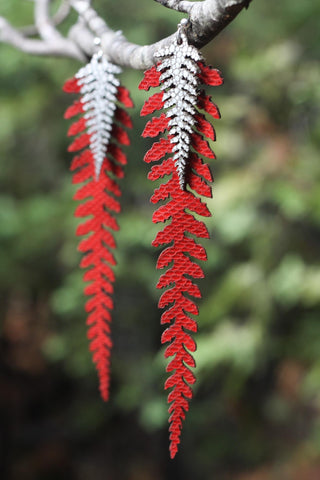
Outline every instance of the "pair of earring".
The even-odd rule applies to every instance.
[[[190,333],[197,332],[197,324],[192,316],[199,314],[194,299],[201,297],[200,290],[193,280],[204,277],[203,269],[194,260],[206,260],[206,251],[196,238],[209,238],[207,227],[197,218],[212,216],[206,204],[200,197],[212,198],[211,171],[202,158],[215,158],[208,141],[215,141],[215,132],[208,117],[221,118],[218,109],[204,89],[205,85],[218,86],[223,82],[219,71],[207,66],[198,50],[187,42],[186,21],[181,21],[176,38],[171,45],[155,53],[157,64],[145,72],[139,88],[147,91],[153,87],[160,87],[160,91],[152,95],[145,103],[141,111],[142,117],[163,109],[161,114],[148,122],[142,135],[146,137],[161,137],[144,156],[146,163],[155,162],[147,178],[155,181],[168,175],[168,181],[157,188],[151,198],[152,203],[168,201],[156,210],[152,219],[153,223],[164,222],[165,226],[155,237],[152,246],[167,246],[160,254],[157,264],[158,269],[168,268],[160,277],[157,288],[166,289],[159,300],[159,307],[165,309],[160,322],[167,327],[162,334],[161,343],[169,343],[165,351],[165,358],[173,357],[165,369],[170,375],[165,384],[165,389],[171,389],[168,398],[170,418],[170,454],[172,459],[177,453],[183,421],[192,395],[191,385],[197,380],[191,369],[196,366],[192,355],[197,346]],[[116,247],[114,234],[119,228],[115,217],[120,211],[121,190],[116,180],[123,177],[127,159],[121,148],[130,143],[126,129],[133,126],[126,109],[133,106],[128,90],[121,86],[117,76],[122,70],[108,61],[101,50],[94,54],[90,62],[63,86],[66,92],[79,94],[80,98],[65,112],[65,118],[79,117],[69,129],[68,135],[76,137],[69,147],[69,151],[78,152],[71,164],[74,184],[81,184],[74,198],[83,202],[75,210],[75,217],[90,217],[77,227],[76,235],[87,237],[80,242],[79,249],[83,254],[80,266],[86,269],[83,280],[90,283],[83,292],[90,297],[86,304],[89,344],[98,373],[101,396],[105,400],[109,399],[111,342],[110,333],[113,285],[115,278],[112,268],[116,263],[113,252]]]

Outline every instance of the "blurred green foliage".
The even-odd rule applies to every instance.
[[[97,394],[95,373],[87,348],[82,278],[75,234],[73,188],[68,167],[72,156],[67,153],[67,122],[61,118],[71,99],[61,92],[62,83],[79,68],[79,63],[65,59],[33,58],[2,44],[0,50],[0,298],[4,371],[11,373],[16,390],[24,397],[24,386],[52,378],[49,393],[40,389],[35,402],[47,404],[44,415],[33,419],[40,427],[46,418],[54,418],[68,440],[64,459],[68,468],[57,470],[53,478],[44,467],[32,470],[25,458],[34,456],[42,441],[23,444],[21,432],[29,431],[22,417],[8,457],[13,478],[35,479],[66,478],[92,479],[206,479],[259,480],[274,479],[307,480],[320,477],[320,393],[320,128],[319,3],[308,0],[270,0],[266,2],[255,1],[227,29],[203,50],[207,61],[221,70],[225,78],[224,86],[210,91],[223,116],[215,125],[218,141],[212,146],[218,158],[212,164],[215,179],[213,199],[208,204],[214,216],[208,221],[212,239],[206,242],[209,260],[205,266],[206,278],[202,283],[203,299],[200,307],[195,396],[184,428],[181,451],[175,464],[167,462],[167,415],[166,396],[162,391],[165,363],[160,342],[156,262],[157,253],[150,245],[158,227],[151,224],[152,208],[148,200],[154,187],[146,178],[148,170],[142,159],[150,144],[140,137],[144,122],[138,115],[146,94],[137,89],[142,72],[123,71],[122,81],[131,91],[135,104],[126,178],[122,181],[123,211],[119,219],[117,280],[113,330],[114,344],[112,398],[108,405],[102,405]],[[142,44],[151,43],[173,32],[181,15],[148,0],[93,1],[94,6],[114,29],[121,29],[129,40]],[[0,12],[18,26],[32,23],[32,2],[12,0],[3,2]],[[22,399],[17,410],[28,411]],[[85,456],[81,459],[70,448]]]

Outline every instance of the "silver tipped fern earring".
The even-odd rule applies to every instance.
[[[161,318],[161,323],[167,326],[162,335],[162,343],[170,342],[165,351],[165,358],[173,357],[166,367],[169,377],[165,383],[165,389],[171,389],[168,398],[170,418],[170,454],[172,458],[176,455],[180,441],[182,425],[189,407],[189,401],[193,395],[191,386],[197,380],[191,368],[196,366],[192,354],[197,348],[191,334],[197,331],[197,323],[191,315],[199,315],[195,299],[201,297],[201,292],[193,280],[205,277],[202,268],[193,260],[207,260],[206,251],[194,238],[210,238],[204,223],[198,218],[212,216],[206,204],[200,197],[212,197],[211,183],[212,179],[209,167],[202,158],[215,158],[208,140],[215,141],[215,132],[207,117],[220,118],[219,111],[204,90],[205,85],[217,86],[222,83],[221,75],[217,70],[205,65],[202,56],[196,48],[188,43],[187,35],[188,21],[184,20],[180,22],[175,40],[168,46],[156,52],[157,65],[147,70],[139,88],[148,90],[152,87],[160,87],[161,92],[154,94],[146,101],[140,115],[152,114],[158,110],[165,110],[159,117],[152,118],[147,124],[142,135],[146,137],[161,137],[146,154],[144,159],[147,163],[156,162],[149,174],[149,180],[167,179],[155,191],[150,201],[155,204],[160,202],[160,206],[155,212],[152,219],[154,223],[164,222],[165,226],[157,235],[152,244],[156,247],[165,246],[158,259],[157,268],[162,269],[169,267],[160,277],[157,288],[166,289],[159,299],[159,308],[166,308]]]
[[[129,145],[129,138],[124,127],[131,127],[132,123],[128,114],[122,107],[133,107],[129,93],[120,83],[116,75],[122,72],[120,68],[108,61],[101,48],[99,38],[94,42],[98,49],[86,66],[82,67],[74,77],[65,83],[64,91],[81,95],[65,113],[65,118],[80,117],[69,127],[68,136],[77,136],[69,147],[69,151],[78,152],[71,164],[74,184],[82,184],[73,198],[84,202],[77,207],[75,217],[89,217],[77,227],[76,235],[85,235],[78,248],[83,254],[80,266],[87,269],[83,280],[89,283],[83,292],[91,298],[86,302],[85,309],[87,313],[88,335],[94,362],[98,371],[100,392],[103,399],[108,401],[110,384],[111,332],[111,324],[113,304],[112,298],[115,279],[113,268],[116,262],[113,252],[116,247],[114,232],[120,229],[114,216],[121,211],[119,199],[121,192],[118,182],[124,175],[124,167],[127,162],[126,157],[122,150],[122,145]]]

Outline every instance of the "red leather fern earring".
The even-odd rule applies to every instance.
[[[189,406],[188,400],[192,398],[192,390],[190,386],[197,380],[189,367],[195,367],[195,362],[190,352],[196,351],[196,344],[189,332],[197,332],[197,323],[190,315],[198,315],[198,309],[192,297],[201,298],[199,287],[190,279],[204,278],[202,268],[192,259],[206,260],[206,251],[193,237],[208,238],[209,234],[203,222],[195,218],[189,211],[206,218],[211,215],[206,205],[198,196],[212,197],[211,183],[212,177],[208,165],[204,163],[202,157],[215,158],[206,138],[215,141],[215,133],[205,114],[220,118],[218,109],[201,87],[201,84],[214,86],[221,85],[222,79],[219,72],[205,65],[200,54],[196,48],[188,44],[185,32],[187,20],[180,23],[176,40],[169,46],[155,53],[159,63],[147,71],[139,87],[145,90],[160,86],[161,92],[156,93],[149,98],[142,109],[141,115],[151,114],[158,110],[166,109],[164,113],[148,122],[143,133],[143,137],[155,137],[167,130],[167,134],[154,144],[143,159],[148,163],[164,160],[151,168],[148,179],[157,180],[167,175],[172,177],[155,190],[150,202],[155,203],[170,199],[165,205],[160,206],[153,216],[153,222],[167,222],[163,230],[159,232],[153,242],[153,246],[170,245],[161,252],[157,264],[158,269],[170,267],[160,278],[156,288],[167,288],[160,298],[159,307],[168,309],[162,314],[161,323],[171,325],[163,332],[161,343],[171,342],[165,352],[165,358],[174,357],[166,367],[170,375],[165,384],[165,389],[172,389],[168,396],[170,419],[170,454],[172,459],[177,452],[183,421]]]
[[[129,138],[123,127],[132,127],[131,119],[123,107],[132,107],[133,105],[127,90],[121,86],[115,75],[121,72],[120,68],[110,63],[100,51],[93,56],[90,62],[77,73],[73,79],[67,81],[64,86],[64,91],[81,95],[65,113],[65,118],[80,117],[69,129],[68,136],[78,135],[69,148],[70,152],[82,151],[72,160],[73,184],[83,184],[74,196],[75,200],[85,200],[76,208],[75,217],[90,217],[77,228],[76,235],[87,237],[80,242],[79,249],[84,255],[79,266],[87,269],[83,281],[90,282],[83,292],[91,297],[86,303],[88,333],[93,359],[98,372],[101,396],[106,401],[109,396],[110,372],[110,352],[112,345],[110,333],[111,312],[113,308],[112,294],[115,278],[112,268],[116,262],[112,252],[116,247],[113,232],[119,229],[114,214],[120,211],[119,199],[121,192],[116,180],[124,176],[123,166],[128,162],[120,146],[129,144]]]

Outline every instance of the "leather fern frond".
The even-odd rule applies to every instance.
[[[159,307],[165,310],[161,318],[161,323],[169,326],[162,334],[162,343],[170,342],[165,351],[165,358],[173,357],[167,366],[167,371],[170,375],[165,384],[165,389],[172,389],[168,396],[170,419],[170,454],[172,459],[177,452],[183,422],[192,394],[191,385],[197,380],[191,369],[196,366],[192,354],[197,348],[191,334],[197,331],[197,323],[190,315],[198,315],[198,309],[194,300],[201,297],[200,290],[193,280],[204,277],[203,270],[195,261],[207,259],[205,249],[194,238],[209,238],[205,224],[193,215],[207,217],[212,216],[206,205],[198,196],[210,198],[212,194],[211,186],[212,178],[208,165],[203,161],[203,157],[215,158],[207,139],[215,141],[215,131],[206,116],[220,118],[218,109],[201,87],[201,84],[215,86],[222,84],[222,79],[218,71],[204,65],[198,51],[187,43],[186,36],[181,34],[181,43],[175,42],[170,46],[158,52],[159,64],[146,71],[139,88],[147,91],[151,87],[160,87],[160,91],[151,96],[142,108],[141,115],[151,114],[158,110],[166,109],[164,113],[148,122],[143,133],[143,137],[155,137],[162,133],[167,132],[159,141],[155,142],[144,158],[147,163],[158,162],[151,169],[148,179],[157,180],[169,175],[168,180],[156,189],[151,199],[153,204],[162,203],[153,216],[153,223],[164,222],[166,226],[156,236],[152,246],[167,246],[160,254],[157,264],[158,269],[168,268],[161,276],[156,288],[166,289],[160,298]]]
[[[126,157],[122,150],[122,145],[129,145],[129,139],[125,128],[132,126],[131,119],[123,107],[133,107],[132,102],[126,89],[120,86],[118,79],[113,75],[121,70],[100,57],[94,56],[89,64],[82,68],[75,77],[64,84],[64,92],[80,94],[80,99],[76,100],[66,111],[65,118],[79,117],[69,129],[68,136],[77,136],[68,148],[70,152],[81,152],[72,160],[73,183],[81,185],[73,198],[83,202],[76,209],[75,216],[81,218],[90,217],[77,227],[76,235],[85,236],[78,246],[83,255],[80,266],[87,269],[83,280],[89,283],[83,292],[91,297],[86,303],[88,336],[99,378],[101,396],[106,401],[109,396],[110,372],[110,353],[112,345],[110,334],[111,312],[113,308],[113,284],[115,280],[113,267],[116,263],[113,252],[116,247],[114,233],[119,227],[114,215],[120,212],[119,198],[122,193],[116,181],[124,176],[124,166],[127,162]]]

